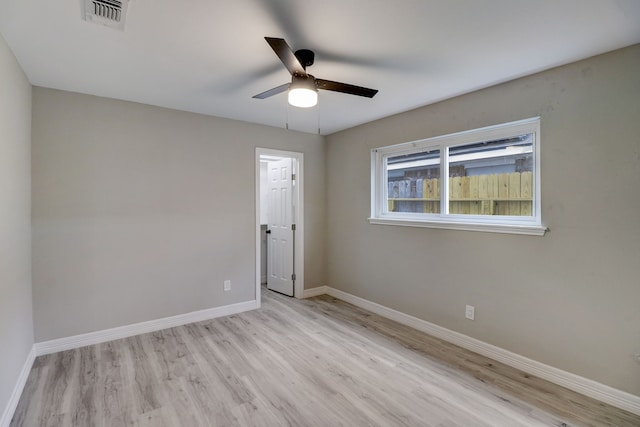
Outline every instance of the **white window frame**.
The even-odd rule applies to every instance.
[[[547,228],[542,225],[541,210],[540,161],[540,116],[528,119],[471,130],[378,148],[371,150],[371,216],[368,221],[372,224],[393,225],[504,233],[534,235],[543,236]],[[388,187],[387,182],[386,158],[431,150],[440,150],[440,177],[449,177],[448,148],[473,143],[501,139],[524,134],[533,134],[533,197],[532,216],[522,216],[449,214],[449,198],[448,179],[440,179],[441,187],[440,213],[387,212]]]

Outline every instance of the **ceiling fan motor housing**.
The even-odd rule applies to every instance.
[[[315,54],[313,51],[306,49],[300,49],[295,52],[295,57],[299,60],[301,64],[305,69],[309,66],[313,65],[314,63]]]

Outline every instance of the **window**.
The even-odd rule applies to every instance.
[[[372,192],[371,223],[527,234],[543,235],[546,229],[541,223],[539,160],[539,118],[525,120],[385,147],[372,150]]]

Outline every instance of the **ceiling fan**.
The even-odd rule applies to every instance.
[[[317,93],[319,89],[334,91],[371,98],[377,94],[378,90],[317,78],[305,71],[307,67],[313,65],[315,56],[313,51],[306,49],[297,50],[295,54],[283,38],[277,38],[265,37],[266,40],[292,76],[291,83],[286,83],[256,95],[252,98],[264,99],[288,90],[288,100],[291,105],[304,108],[315,106],[317,102]]]

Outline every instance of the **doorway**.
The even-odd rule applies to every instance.
[[[259,307],[262,285],[266,280],[267,288],[297,298],[302,298],[304,287],[304,220],[303,208],[304,204],[303,183],[303,153],[260,148],[256,148],[256,205],[256,299]]]

